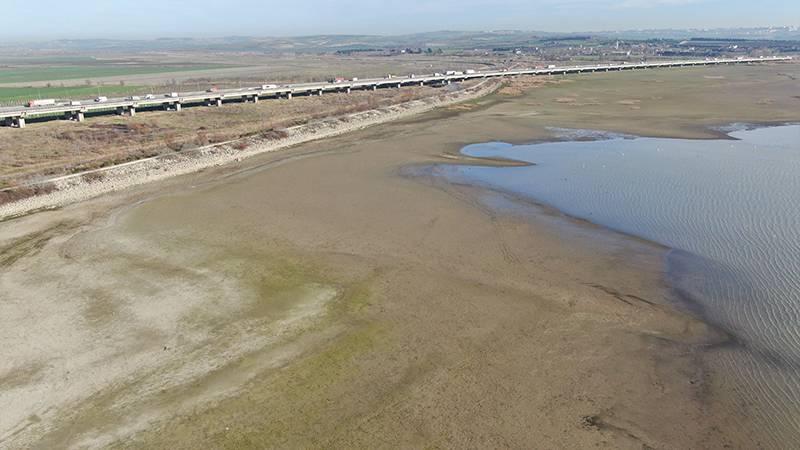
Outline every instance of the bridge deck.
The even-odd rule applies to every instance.
[[[362,90],[415,85],[433,85],[477,79],[526,75],[537,76],[675,67],[707,66],[729,64],[746,64],[785,61],[790,61],[792,57],[773,57],[767,58],[724,59],[716,60],[674,61],[649,63],[593,65],[561,67],[542,69],[500,70],[444,75],[427,75],[414,77],[369,79],[336,83],[309,83],[285,85],[265,90],[260,87],[220,90],[213,92],[193,92],[183,93],[176,97],[171,97],[166,94],[148,99],[112,99],[102,102],[92,100],[82,101],[80,105],[59,104],[50,106],[28,107],[23,106],[0,108],[0,123],[23,127],[26,118],[32,118],[57,115],[83,119],[83,113],[121,112],[125,111],[134,112],[137,108],[172,107],[184,104],[220,104],[225,101],[238,100],[255,100],[259,98],[272,98],[289,97],[293,95],[312,95],[327,92],[340,92],[358,89]]]

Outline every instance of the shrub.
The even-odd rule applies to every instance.
[[[261,133],[260,136],[262,139],[269,140],[277,140],[287,138],[289,135],[287,131],[283,129],[270,129]]]
[[[201,130],[197,132],[197,137],[196,135],[195,143],[199,146],[203,146],[208,145],[210,141],[209,140],[208,134],[205,130]]]
[[[9,203],[38,195],[42,195],[56,191],[56,186],[52,183],[37,184],[39,185],[16,187],[0,191],[0,204]]]
[[[164,136],[164,142],[166,147],[174,151],[180,151],[183,147],[183,143],[177,140],[177,137],[175,133],[171,133]]]
[[[102,181],[106,179],[106,174],[103,172],[87,172],[89,173],[84,173],[81,177],[85,182],[90,183],[98,182]]]

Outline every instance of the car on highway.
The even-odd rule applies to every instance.
[[[105,96],[100,96],[96,98],[93,100],[97,103],[104,103],[108,101],[108,98]]]
[[[150,100],[154,99],[156,97],[152,94],[147,94],[146,96],[145,94],[145,99]]]

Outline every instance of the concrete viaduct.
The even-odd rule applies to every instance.
[[[219,90],[211,92],[193,92],[181,93],[176,97],[169,94],[144,97],[140,99],[109,99],[103,102],[84,101],[79,104],[59,103],[55,105],[26,107],[22,106],[0,108],[0,124],[25,129],[26,118],[57,117],[83,122],[87,113],[113,113],[133,116],[141,109],[160,109],[180,111],[183,106],[220,106],[225,102],[234,101],[257,102],[261,99],[291,98],[295,95],[322,95],[327,92],[350,92],[354,90],[372,90],[408,86],[440,85],[476,79],[519,76],[524,75],[539,76],[680,67],[762,63],[766,62],[789,61],[792,57],[770,57],[766,58],[748,58],[659,62],[628,64],[604,64],[577,66],[551,67],[544,69],[523,69],[458,72],[454,74],[443,74],[358,80],[335,83],[313,83],[291,84],[265,89],[263,87]]]

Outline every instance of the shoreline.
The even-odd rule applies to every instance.
[[[737,323],[724,320],[726,309],[712,308],[713,294],[704,295],[687,288],[687,283],[697,286],[726,278],[708,267],[713,265],[717,271],[726,270],[724,262],[710,259],[701,253],[691,252],[641,235],[599,222],[585,216],[571,214],[555,204],[542,200],[532,193],[522,193],[493,184],[488,180],[473,179],[445,173],[436,173],[436,168],[453,165],[446,163],[429,164],[427,176],[441,179],[446,183],[471,187],[510,198],[514,201],[533,205],[545,214],[560,217],[567,222],[590,228],[604,230],[626,238],[652,245],[661,249],[663,256],[663,280],[670,293],[668,297],[670,303],[678,312],[686,314],[704,323],[710,329],[705,340],[694,344],[700,367],[715,374],[716,384],[733,385],[735,389],[753,387],[742,383],[742,373],[727,374],[720,361],[720,352],[739,354],[738,372],[754,371],[746,364],[758,364],[764,367],[772,367],[776,370],[797,368],[796,364],[769,346],[775,342],[759,341],[738,328]],[[724,133],[718,140],[740,140],[734,133],[786,126],[797,127],[798,121],[747,121],[708,126],[709,131]],[[538,165],[536,158],[514,159],[513,151],[505,151],[497,155],[488,156],[486,164],[480,161],[483,157],[466,154],[467,145],[458,152],[466,158],[465,165],[480,167],[497,167],[495,160],[512,160],[524,165]],[[524,145],[532,146],[548,143],[595,141],[609,139],[647,139],[647,136],[625,135],[608,136],[602,130],[576,130],[578,135],[592,135],[593,139],[544,139]],[[760,405],[761,424],[770,415],[773,399],[769,396],[761,398],[748,391],[740,397]],[[791,432],[784,429],[777,437],[767,434],[760,438],[762,442],[778,443],[782,439],[792,439]],[[770,385],[771,389],[787,389],[791,392],[793,383]],[[703,140],[677,137],[662,137],[658,139]],[[502,145],[506,142],[491,141]]]
[[[151,157],[93,170],[62,176],[23,186],[27,187],[51,184],[54,191],[25,198],[0,205],[0,222],[40,211],[57,208],[83,201],[105,194],[218,166],[240,161],[257,155],[286,149],[306,143],[342,135],[377,125],[408,118],[441,108],[476,99],[491,94],[502,86],[492,80],[466,87],[461,90],[378,109],[324,119],[288,128],[286,137],[270,140],[255,138],[245,138],[210,145],[177,153]],[[102,174],[102,179],[88,182],[84,177],[89,174]],[[233,143],[247,142],[248,147],[242,150],[234,149]]]
[[[542,216],[563,222],[565,226],[576,227],[592,233],[608,233],[621,239],[652,247],[664,257],[664,281],[674,295],[668,306],[675,307],[677,312],[688,314],[710,327],[707,342],[695,344],[699,346],[708,345],[712,346],[732,344],[742,345],[734,332],[711,320],[701,308],[700,302],[679,291],[670,282],[670,264],[668,260],[671,253],[680,252],[696,259],[700,256],[662,243],[581,217],[570,214],[549,203],[489,184],[448,179],[447,175],[433,173],[438,166],[516,167],[530,167],[538,164],[511,158],[483,157],[474,157],[463,155],[464,159],[457,162],[443,162],[404,167],[398,172],[402,176],[420,181],[442,190],[446,190],[448,186],[470,190],[475,190],[481,193],[502,197],[512,202],[534,210],[531,214],[533,221],[541,220]],[[498,215],[515,215],[515,212],[497,210],[487,206]],[[531,145],[548,142],[566,142],[555,139],[538,141]]]
[[[587,218],[571,214],[550,203],[487,183],[472,181],[448,179],[448,175],[432,173],[440,166],[463,166],[499,168],[508,167],[525,167],[538,166],[538,163],[508,157],[486,156],[472,156],[462,153],[466,146],[453,153],[446,152],[441,155],[446,161],[405,166],[398,173],[409,178],[425,178],[442,181],[450,185],[472,188],[509,198],[514,202],[531,205],[543,214],[561,219],[573,225],[607,231],[626,239],[654,246],[664,251],[665,263],[665,279],[671,276],[668,258],[670,253],[680,252],[692,258],[703,258],[702,256],[608,225],[599,223]],[[617,133],[604,130],[582,129],[560,129],[560,131],[575,131],[579,133],[588,132],[588,137],[575,139],[557,135],[552,137],[520,142],[492,141],[511,146],[569,142],[592,142],[619,138],[624,139],[645,139],[654,137]],[[762,122],[738,122],[708,126],[707,131],[722,133],[720,138],[659,137],[656,139],[701,140],[737,140],[730,133],[799,124],[795,121],[764,121]],[[684,293],[678,292],[674,286],[669,287],[675,292],[676,300],[675,304],[683,311],[696,317],[713,328],[726,337],[724,341],[744,346],[734,331],[726,329],[722,324],[714,323],[703,310],[699,301]],[[479,142],[467,146],[487,144]]]

